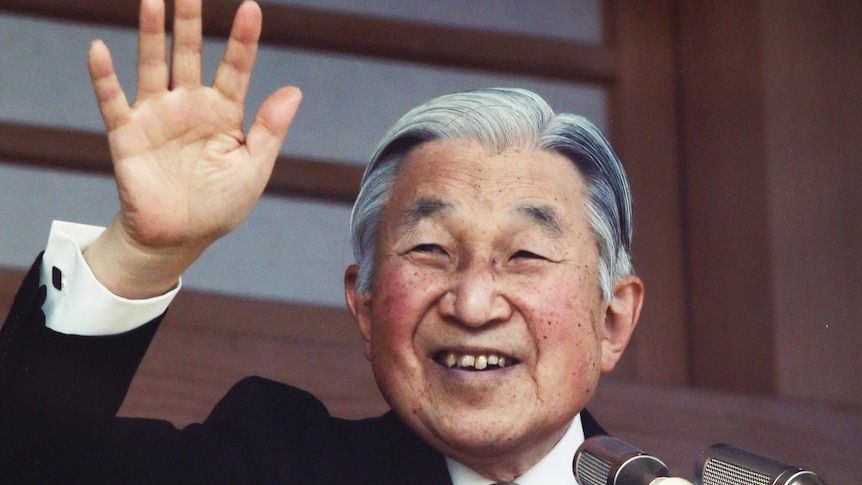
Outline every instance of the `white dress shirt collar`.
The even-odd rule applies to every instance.
[[[572,470],[572,461],[576,451],[585,439],[580,415],[577,415],[562,438],[549,453],[525,473],[514,480],[519,485],[577,485]],[[446,457],[446,462],[453,485],[489,485],[492,481],[453,459]]]

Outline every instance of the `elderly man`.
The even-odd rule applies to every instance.
[[[598,130],[580,116],[554,114],[541,98],[524,90],[488,89],[440,97],[409,112],[386,134],[366,171],[351,223],[356,263],[345,271],[345,292],[380,389],[393,411],[379,418],[352,422],[330,417],[317,399],[286,385],[251,377],[234,387],[205,422],[179,430],[163,422],[113,417],[185,269],[213,242],[236,227],[259,198],[301,97],[297,88],[276,91],[262,105],[248,133],[242,133],[243,104],[259,36],[262,13],[253,1],[242,4],[212,87],[201,85],[201,1],[177,0],[171,66],[165,57],[164,6],[161,0],[143,0],[141,10],[137,100],[128,105],[104,44],[94,42],[88,63],[111,147],[122,210],[105,230],[56,224],[45,252],[26,279],[0,336],[0,464],[6,475],[29,482],[142,483],[455,483],[573,484],[571,457],[585,436],[603,432],[585,410],[602,373],[611,370],[623,352],[638,319],[644,289],[630,266],[631,200],[623,168]]]

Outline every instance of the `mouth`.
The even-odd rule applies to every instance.
[[[519,362],[512,357],[495,353],[465,353],[449,351],[442,351],[435,354],[434,359],[437,363],[449,368],[472,371],[483,371],[501,369],[515,365]]]

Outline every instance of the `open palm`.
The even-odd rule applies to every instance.
[[[92,44],[89,59],[90,71],[101,114],[107,128],[121,208],[106,237],[120,238],[111,245],[114,259],[123,259],[135,253],[156,259],[166,257],[165,263],[184,269],[212,242],[235,228],[248,213],[259,198],[270,175],[284,137],[302,98],[297,88],[281,88],[264,102],[247,134],[243,132],[243,106],[257,49],[261,26],[261,11],[255,2],[247,1],[238,10],[227,46],[211,87],[201,84],[201,0],[176,0],[171,66],[167,63],[164,0],[143,0],[141,8],[138,60],[138,88],[135,103],[129,104],[120,85],[107,47],[98,40]],[[117,253],[118,242],[123,242],[132,253]]]

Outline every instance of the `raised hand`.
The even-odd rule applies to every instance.
[[[262,17],[258,4],[248,0],[239,7],[227,46],[211,87],[201,85],[201,0],[176,0],[170,69],[166,56],[165,11],[163,0],[143,0],[141,5],[138,57],[138,86],[135,103],[129,105],[115,73],[110,53],[103,43],[95,40],[90,49],[89,67],[100,110],[108,132],[121,209],[103,235],[83,255],[99,281],[118,296],[141,298],[162,293],[174,285],[180,275],[212,242],[234,229],[250,211],[263,191],[284,138],[302,97],[297,88],[283,87],[263,102],[247,135],[243,130],[243,106],[257,49]]]

